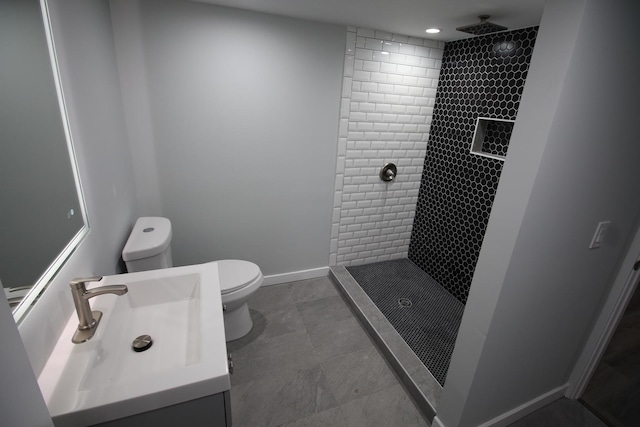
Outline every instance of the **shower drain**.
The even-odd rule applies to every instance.
[[[401,308],[405,308],[413,306],[412,305],[412,303],[410,299],[406,298],[400,298],[398,301],[398,303]]]

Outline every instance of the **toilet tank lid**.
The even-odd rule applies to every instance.
[[[122,257],[124,261],[132,261],[151,257],[159,254],[168,248],[171,242],[172,233],[170,220],[162,217],[140,217],[137,220],[122,252]]]

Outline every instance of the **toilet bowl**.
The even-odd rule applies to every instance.
[[[264,280],[263,274],[257,265],[248,261],[230,259],[226,260],[212,261],[218,265],[219,277],[223,307],[225,333],[227,342],[239,339],[249,333],[253,325],[250,315],[247,300],[262,284]],[[157,217],[142,217],[137,220],[122,253],[122,257],[127,267],[127,272],[134,272],[173,267],[170,244],[172,236],[171,223],[167,218]]]
[[[213,261],[218,264],[219,278],[221,287],[226,341],[232,341],[238,339],[249,333],[253,326],[248,307],[247,301],[252,294],[262,285],[264,278],[262,273],[257,265],[248,261],[234,260]]]

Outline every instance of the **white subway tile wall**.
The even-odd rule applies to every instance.
[[[368,29],[348,27],[341,107],[335,189],[330,251],[330,265],[356,265],[407,257],[411,233],[433,111],[444,42],[404,36]],[[395,163],[398,170],[397,177],[388,184],[379,178],[380,168],[387,162]]]

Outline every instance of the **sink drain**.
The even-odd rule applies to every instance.
[[[398,301],[398,303],[401,308],[405,308],[413,306],[412,305],[412,303],[410,299],[406,298],[400,298]]]
[[[136,352],[141,352],[145,351],[151,347],[153,343],[153,342],[152,338],[148,335],[141,335],[134,339],[132,345],[132,349]]]

